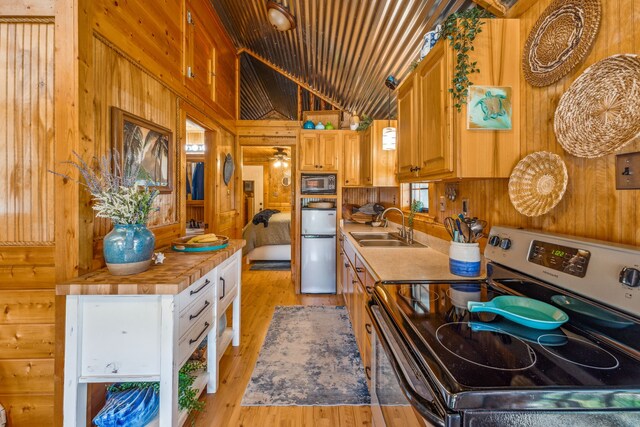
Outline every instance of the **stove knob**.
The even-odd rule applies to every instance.
[[[510,239],[506,238],[505,238],[500,241],[500,248],[504,250],[507,250],[511,248],[512,243]]]
[[[496,235],[494,235],[489,238],[489,244],[492,246],[496,247],[500,245],[500,241],[501,241],[500,237]]]
[[[640,270],[630,267],[626,267],[621,270],[619,277],[619,282],[629,287],[640,287]]]

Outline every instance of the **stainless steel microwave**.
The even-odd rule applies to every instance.
[[[336,195],[337,187],[337,178],[336,174],[306,174],[302,173],[301,194],[326,195]]]

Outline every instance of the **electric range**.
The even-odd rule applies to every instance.
[[[486,281],[383,283],[376,286],[368,308],[375,327],[378,352],[378,367],[374,369],[374,402],[380,405],[403,404],[384,373],[393,372],[404,396],[428,422],[438,425],[508,426],[519,425],[563,425],[638,426],[640,420],[640,250],[596,241],[495,226],[490,234],[485,256],[488,260]],[[539,330],[526,327],[489,313],[470,313],[467,308],[468,301],[489,301],[500,295],[524,296],[548,303],[564,311],[570,317],[568,322],[553,330]]]

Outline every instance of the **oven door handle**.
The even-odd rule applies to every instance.
[[[383,349],[387,355],[396,377],[405,395],[413,406],[417,408],[419,413],[431,423],[437,426],[445,426],[444,414],[447,413],[437,400],[435,392],[428,384],[424,378],[418,378],[419,368],[410,359],[406,354],[407,350],[403,350],[398,343],[397,340],[390,337],[394,333],[386,326],[378,305],[366,306],[372,318],[377,337],[382,345]],[[433,401],[429,401],[424,395],[432,396]]]

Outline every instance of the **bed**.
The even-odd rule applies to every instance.
[[[243,239],[247,242],[243,250],[243,255],[246,255],[247,263],[258,260],[263,260],[274,261],[278,260],[287,261],[291,260],[291,212],[280,212],[272,215],[269,220],[267,227],[260,223],[256,225],[250,222],[243,228]]]

